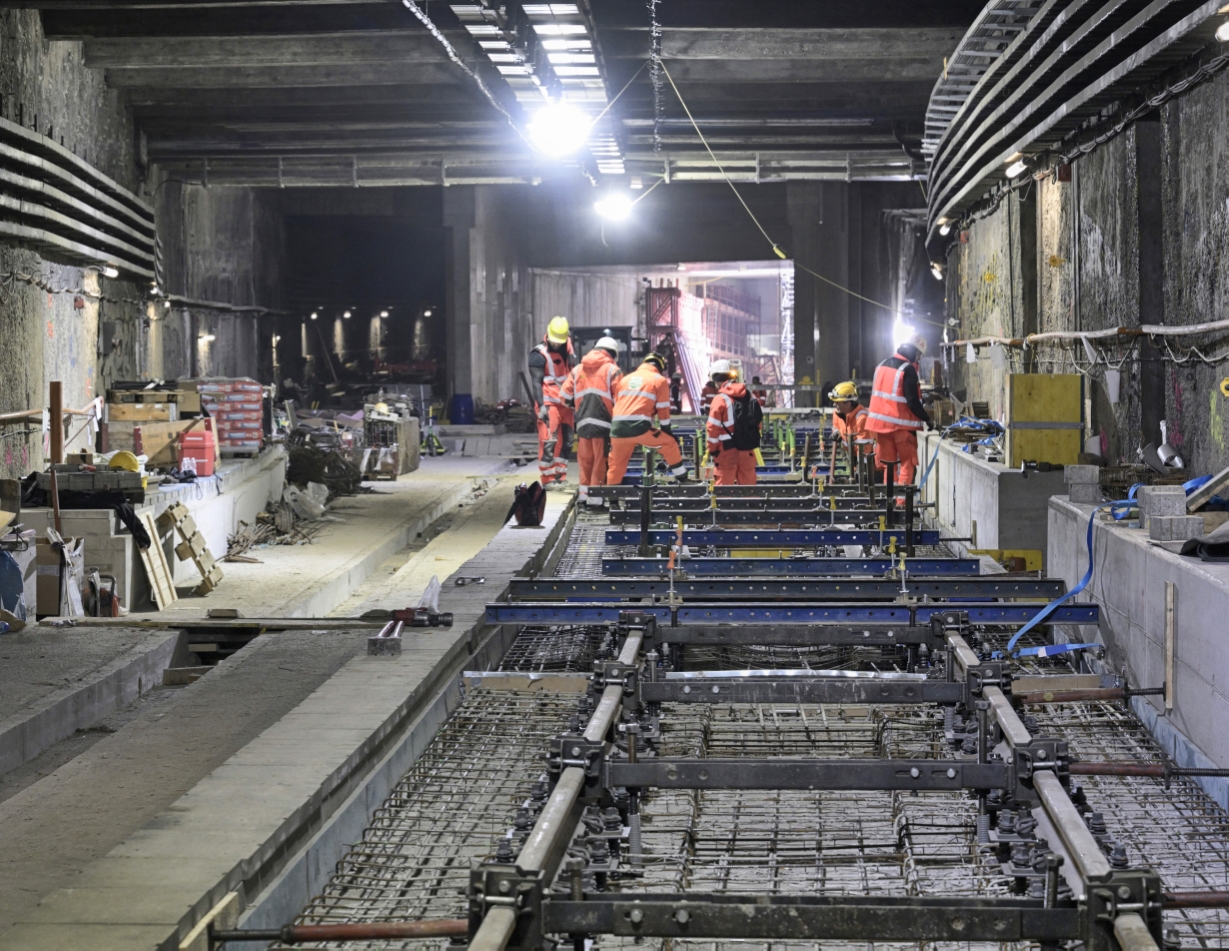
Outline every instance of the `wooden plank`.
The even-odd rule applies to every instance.
[[[1041,461],[1064,465],[1076,464],[1083,444],[1083,429],[1079,428],[1082,379],[1078,374],[1008,374],[1006,429],[1007,464],[1016,469],[1024,460]]]
[[[107,405],[107,421],[171,421],[175,419],[175,404],[169,403],[116,403]]]
[[[152,541],[149,548],[140,552],[141,558],[147,572],[158,608],[163,611],[179,599],[177,594],[159,537],[159,531],[152,514],[147,511],[137,515]]]
[[[1213,476],[1205,485],[1198,488],[1187,497],[1187,513],[1193,513],[1208,502],[1229,484],[1229,466]]]

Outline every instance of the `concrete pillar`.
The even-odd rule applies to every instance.
[[[791,182],[787,186],[788,218],[792,233],[792,250],[795,263],[794,296],[794,377],[797,384],[808,380],[815,383],[818,332],[816,309],[816,279],[802,268],[813,267],[813,239],[819,216],[819,192],[817,183]],[[809,401],[801,398],[797,405],[807,405]]]
[[[850,279],[850,186],[840,182],[821,182],[820,187],[819,220],[812,267],[829,281],[816,281],[816,310],[820,336],[816,357],[818,383],[837,382],[848,377],[850,369],[850,296],[836,285],[848,288]]]
[[[444,190],[443,214],[446,237],[445,281],[446,287],[445,313],[446,327],[447,377],[453,393],[472,393],[471,272],[471,232],[475,223],[475,191],[473,186],[452,186]]]

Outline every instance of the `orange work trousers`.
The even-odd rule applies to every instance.
[[[579,481],[580,486],[602,486],[606,484],[609,449],[609,437],[578,437]]]
[[[677,440],[659,430],[651,430],[637,437],[612,437],[606,485],[616,486],[621,484],[636,446],[645,446],[659,451],[667,465],[671,467],[678,466],[682,460],[682,454]]]
[[[547,404],[548,420],[537,419],[537,430],[539,445],[539,466],[540,480],[543,486],[558,480],[566,480],[567,472],[566,452],[570,436],[569,424],[572,418],[571,411],[553,404]]]
[[[739,485],[755,485],[757,481],[755,450],[740,450],[724,448],[715,456],[716,486]]]
[[[909,429],[899,429],[887,433],[877,432],[876,465],[882,468],[885,463],[897,463],[894,483],[899,485],[912,484],[914,480],[918,463],[918,445],[916,431]],[[884,472],[884,482],[888,481]]]

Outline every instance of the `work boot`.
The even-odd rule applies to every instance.
[[[679,484],[691,481],[689,475],[689,471],[685,463],[680,463],[679,465],[669,470],[669,474],[674,477]]]

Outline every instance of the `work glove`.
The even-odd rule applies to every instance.
[[[934,431],[938,429],[937,425],[932,418],[926,421],[926,426],[929,431]]]
[[[709,449],[709,456],[715,460],[719,455],[721,451],[719,444],[717,447]]]
[[[537,417],[541,422],[549,422],[549,410],[547,406],[543,405],[538,409]]]

